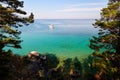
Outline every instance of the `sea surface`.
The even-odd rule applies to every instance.
[[[95,28],[91,25],[96,21],[93,19],[36,19],[34,23],[33,23],[28,26],[24,26],[21,28],[19,29],[22,31],[21,38],[24,41],[21,43],[22,49],[12,49],[15,54],[24,55],[28,54],[31,51],[37,51],[42,54],[48,53],[58,55],[56,56],[65,57],[83,57],[88,55],[92,53],[93,52],[89,47],[89,41],[92,37],[93,36],[97,35],[98,29]],[[49,26],[51,24],[55,25],[54,26],[54,29],[50,29]]]

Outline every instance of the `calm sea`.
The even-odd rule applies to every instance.
[[[55,54],[58,56],[63,57],[77,57],[75,56],[83,57],[92,53],[92,50],[88,47],[89,45],[89,39],[93,36],[97,35],[98,30],[93,27],[92,24],[96,21],[92,19],[36,19],[34,23],[29,25],[30,26],[25,26],[19,29],[22,31],[21,38],[24,41],[21,43],[22,49],[13,49],[14,53],[22,55],[26,55],[27,54],[31,51],[37,51],[42,54],[46,53],[50,53]],[[49,27],[50,24],[52,24],[54,25],[54,29],[52,31]]]

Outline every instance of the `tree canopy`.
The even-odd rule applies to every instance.
[[[89,62],[89,66],[91,69],[95,69],[94,77],[98,78],[98,80],[116,80],[120,79],[120,77],[117,75],[120,75],[120,45],[120,1],[118,0],[110,0],[107,7],[102,9],[101,14],[101,18],[97,20],[96,21],[93,25],[96,27],[94,28],[99,28],[99,31],[98,36],[94,36],[93,39],[90,40],[90,48],[94,50],[93,54],[91,56],[92,60],[91,62],[87,61]]]
[[[15,0],[0,0],[0,52],[2,51],[4,47],[10,47],[17,48],[21,48],[20,44],[21,42],[19,35],[22,33],[18,30],[18,28],[23,26],[24,25],[28,25],[28,24],[33,22],[34,20],[33,21],[34,16],[32,12],[31,15],[27,17],[22,17],[27,14],[25,11],[24,11],[20,9],[24,7],[23,5],[23,1]]]
[[[116,1],[114,0],[112,1],[111,1],[107,8],[103,8],[101,14],[101,19],[97,20],[96,21],[94,25],[95,27],[99,27],[100,29],[98,35],[98,37],[92,37],[94,38],[90,40],[91,44],[90,43],[90,48],[95,50],[96,51],[100,51],[101,48],[103,52],[106,51],[117,53],[119,54],[120,52],[120,48],[119,50],[120,46],[120,41],[119,43],[120,39],[120,2],[116,0]],[[116,2],[113,2],[114,1]]]

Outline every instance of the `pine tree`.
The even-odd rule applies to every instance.
[[[33,19],[34,15],[31,13],[32,14],[28,17],[23,17],[19,15],[24,15],[28,14],[24,11],[20,9],[23,8],[23,1],[13,0],[0,0],[0,52],[2,52],[4,47],[10,47],[17,48],[21,48],[20,44],[21,42],[19,35],[22,33],[18,30],[18,28],[23,26],[24,25],[28,25],[28,24],[33,22],[34,21]]]
[[[95,27],[99,27],[100,29],[98,35],[98,37],[92,37],[94,38],[90,40],[91,44],[90,43],[90,48],[96,51],[100,51],[100,50],[104,52],[105,51],[113,52],[116,53],[120,54],[120,2],[116,0],[116,1],[114,0],[113,1],[109,1],[111,2],[109,3],[107,8],[103,8],[101,14],[101,18],[100,20],[96,20],[95,24],[94,25]],[[114,1],[116,2],[113,2]]]
[[[120,73],[120,0],[110,0],[107,7],[102,9],[101,14],[101,18],[98,20],[96,20],[95,24],[92,24],[96,27],[94,28],[100,28],[99,31],[97,38],[95,35],[90,41],[90,48],[94,50],[93,54],[91,56],[92,60],[93,61],[89,63],[90,65],[88,66],[92,69],[94,68],[96,71],[96,73],[94,73],[94,77],[98,80],[118,80],[120,79],[119,75],[120,75],[119,71]]]

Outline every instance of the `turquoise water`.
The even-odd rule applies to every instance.
[[[50,53],[58,55],[56,56],[65,57],[75,57],[77,56],[82,57],[90,54],[93,51],[88,47],[89,45],[89,39],[93,36],[97,34],[98,30],[93,27],[92,24],[93,22],[94,24],[94,20],[90,19],[79,19],[75,20],[63,19],[38,19],[37,21],[36,19],[34,23],[29,25],[30,26],[25,26],[20,29],[22,31],[21,38],[24,41],[21,43],[22,49],[13,49],[14,53],[22,55],[28,54],[29,52],[34,50],[39,52],[43,54],[44,53]],[[54,30],[50,30],[48,25],[50,24],[54,24]]]

